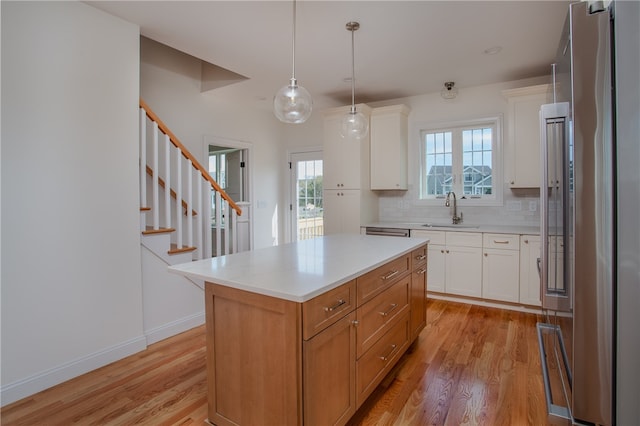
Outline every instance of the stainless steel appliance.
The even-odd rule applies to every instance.
[[[638,205],[640,158],[638,154],[638,125],[629,122],[638,122],[638,9],[637,2],[614,2],[605,7],[601,2],[581,2],[570,5],[565,28],[554,67],[553,102],[540,109],[542,174],[541,183],[541,291],[545,322],[537,324],[548,410],[554,423],[610,425],[617,424],[640,424],[640,411],[637,396],[640,392],[638,364],[640,332],[628,323],[639,324],[640,296]],[[622,39],[634,34],[636,38],[630,44]],[[624,9],[625,19],[617,19],[616,13]],[[624,187],[634,192],[629,194],[621,192]],[[621,156],[635,156],[635,162]],[[630,303],[621,297],[635,297]],[[629,86],[619,87],[624,80]],[[631,61],[623,58],[630,53]],[[624,63],[628,69],[619,69]]]
[[[378,227],[366,227],[365,230],[366,235],[392,236],[399,237],[405,237],[405,238],[410,236],[410,230],[402,228]]]

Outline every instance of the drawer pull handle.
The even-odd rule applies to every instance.
[[[418,274],[425,274],[427,270],[425,269],[427,268],[423,268],[415,272]]]
[[[509,244],[509,241],[504,241],[494,240],[492,241],[496,244]]]
[[[398,269],[389,273],[388,274],[381,277],[382,280],[387,280],[393,277],[399,273]]]
[[[346,303],[346,301],[342,299],[339,299],[335,305],[328,307],[324,307],[325,312],[331,312],[337,309]]]
[[[426,255],[422,254],[415,257],[415,259],[419,261],[425,260],[426,259]]]
[[[391,349],[388,354],[381,356],[378,357],[384,362],[388,361],[388,360],[395,351],[395,350],[397,346],[396,344],[392,344],[391,347]]]
[[[385,312],[379,312],[380,315],[384,317],[388,316],[390,313],[396,309],[398,305],[394,303],[392,305],[391,303],[389,310],[388,310]]]

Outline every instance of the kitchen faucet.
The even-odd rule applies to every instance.
[[[455,192],[451,191],[447,194],[445,202],[445,206],[448,207],[450,206],[450,195],[453,195],[453,208],[452,223],[454,224],[458,224],[462,222],[463,216],[462,212],[460,212],[460,216],[457,216],[457,201],[456,197]]]

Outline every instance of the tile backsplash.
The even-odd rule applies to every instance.
[[[503,194],[503,204],[499,206],[458,206],[458,211],[463,213],[465,223],[477,225],[513,225],[538,226],[540,221],[539,208],[539,195],[537,189],[513,190],[506,188]],[[425,205],[418,201],[416,192],[410,189],[406,192],[384,191],[379,192],[379,221],[384,222],[394,222],[425,223],[432,222],[441,223],[451,221],[451,208],[445,207],[443,199],[441,206]]]

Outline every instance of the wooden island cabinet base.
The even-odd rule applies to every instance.
[[[208,422],[215,425],[344,425],[391,370],[425,325],[426,249],[425,245],[310,300],[301,303],[237,289],[207,281],[205,285],[207,344]]]

